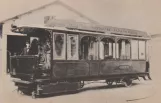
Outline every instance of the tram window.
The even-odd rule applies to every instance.
[[[132,58],[133,59],[138,59],[138,40],[131,40],[131,46],[132,56],[131,54]]]
[[[115,44],[114,40],[107,38],[103,38],[100,42],[100,59],[111,59],[115,58]]]
[[[56,60],[65,60],[66,58],[66,54],[65,56],[66,52],[66,35],[64,34],[59,33],[55,33],[53,36],[53,59]]]
[[[82,38],[81,41],[81,59],[86,60],[98,60],[98,43],[97,38],[90,36],[86,36]]]
[[[118,57],[121,59],[130,59],[130,42],[127,40],[122,39],[118,41],[118,51],[119,49],[118,53]]]
[[[139,59],[145,59],[145,41],[139,41]]]
[[[79,59],[78,54],[78,41],[79,43],[78,39],[78,35],[76,35],[68,34],[67,39],[67,59],[70,60],[78,60]]]

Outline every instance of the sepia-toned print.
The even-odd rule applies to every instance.
[[[133,5],[138,6],[147,10],[146,6],[150,1],[145,2],[144,0],[142,2],[138,0],[134,1],[120,1],[104,0],[100,1],[92,0],[83,1],[63,0],[54,0],[50,3],[46,4],[42,4],[38,7],[27,12],[24,9],[24,13],[15,16],[8,19],[0,20],[0,37],[1,43],[0,47],[2,66],[1,72],[2,86],[0,93],[0,98],[2,103],[19,102],[33,102],[46,103],[56,102],[60,103],[64,102],[93,103],[101,102],[106,103],[149,103],[152,101],[158,103],[161,101],[158,97],[160,96],[159,90],[160,82],[159,65],[160,47],[159,43],[161,43],[159,34],[151,33],[152,29],[148,28],[152,26],[145,22],[145,20],[140,21],[141,18],[145,18],[139,9],[132,7]],[[118,10],[113,9],[114,7],[119,8]],[[89,8],[93,6],[93,10]],[[47,3],[49,1],[43,1]],[[87,5],[81,5],[87,3]]]

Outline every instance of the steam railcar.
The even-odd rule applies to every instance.
[[[10,74],[14,79],[15,84],[18,88],[18,91],[25,93],[30,93],[33,97],[38,96],[44,94],[56,93],[70,91],[74,91],[78,90],[83,87],[85,81],[101,80],[105,80],[110,87],[114,82],[119,83],[124,83],[126,87],[131,85],[133,80],[143,77],[145,79],[146,75],[150,80],[149,71],[148,46],[149,37],[146,32],[128,29],[120,28],[110,27],[99,25],[77,23],[73,24],[65,24],[57,26],[58,22],[41,27],[39,26],[24,26],[26,25],[18,26],[13,26],[12,31],[24,34],[27,34],[28,40],[30,47],[26,45],[24,49],[27,53],[22,52],[15,55],[10,56]]]

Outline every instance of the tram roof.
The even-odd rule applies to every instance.
[[[82,25],[75,24],[71,25],[73,24],[63,24],[58,22],[56,23],[57,22],[43,26],[44,25],[16,25],[12,26],[12,31],[15,32],[19,33],[28,34],[28,32],[32,32],[39,29],[51,30],[67,32],[74,32],[79,33],[92,34],[103,35],[116,36],[120,36],[132,38],[137,38],[150,39],[150,37],[146,32],[135,30],[130,29],[120,28],[105,26],[90,24],[92,25],[85,23],[87,24],[83,23],[79,23]]]

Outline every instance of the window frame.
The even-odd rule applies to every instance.
[[[131,51],[131,59],[134,60],[138,60],[136,61],[142,60],[146,60],[147,58],[147,51],[146,50],[147,46],[146,48],[147,44],[147,40],[141,39],[131,39],[131,42],[133,40],[137,41],[137,48],[138,48],[137,52],[138,50],[137,55],[137,59],[133,59],[132,56],[132,49]],[[140,59],[139,54],[140,49],[139,46],[139,41],[144,41],[145,43],[144,50],[145,54],[144,52],[145,55],[145,58],[144,59]],[[130,47],[132,48],[132,46]]]
[[[115,42],[115,38],[113,38],[112,36],[104,36],[100,38],[100,41],[99,41],[99,60],[113,60],[116,59],[116,42]],[[103,39],[107,39],[107,40],[113,41],[111,42],[111,50],[112,52],[111,53],[112,54],[112,58],[109,58],[109,59],[105,59],[105,55],[104,55],[104,59],[101,59],[101,57],[100,57],[100,52],[102,52],[100,51],[101,49],[100,49],[100,44],[102,42]],[[115,44],[113,45],[113,44]],[[114,50],[115,49],[115,51]],[[104,46],[104,45],[103,46]],[[115,45],[115,46],[114,46]],[[109,49],[108,49],[109,50]],[[115,56],[114,56],[115,55]]]
[[[139,60],[139,42],[138,44],[139,40],[140,39],[131,39],[131,58],[132,60]],[[137,59],[136,58],[134,59],[132,57],[132,50],[133,52],[132,47],[132,42],[133,40],[137,42]]]
[[[146,40],[138,40],[138,60],[142,60],[146,60],[146,56],[147,58],[146,53]],[[140,58],[140,46],[139,41],[145,42],[144,43],[144,59],[141,58],[141,59]]]
[[[53,40],[52,45],[53,45],[52,47],[52,51],[53,57],[52,55],[53,60],[67,60],[67,34],[66,33],[54,32],[52,34],[52,42]],[[62,35],[63,33],[64,37],[64,47],[65,45],[64,50],[63,56],[64,54],[64,56],[57,58],[59,57],[56,57],[55,53],[56,55],[56,51],[54,50],[55,48],[55,39],[54,35],[56,34],[61,34]],[[62,57],[63,57],[63,58],[62,59]]]
[[[129,38],[118,38],[118,40],[116,42],[116,51],[115,49],[116,53],[116,58],[117,60],[131,60],[132,58],[132,52],[131,39]],[[126,59],[122,58],[120,58],[120,54],[119,47],[120,49],[119,42],[121,40],[125,40],[125,53],[126,55],[126,41],[128,41],[130,45],[129,50],[130,50],[129,54],[130,52],[129,57],[128,59],[127,59],[127,55],[124,56],[126,56]],[[117,49],[117,45],[118,43],[118,47]],[[118,55],[117,53],[118,51]],[[117,57],[118,57],[118,58],[117,59]]]
[[[66,60],[80,60],[79,53],[80,55],[79,46],[80,48],[79,39],[79,34],[67,34],[66,39],[66,45],[67,43],[66,48]],[[69,56],[68,52],[69,48],[68,45],[69,47],[68,43],[69,45],[69,40],[68,40],[70,36],[76,36],[77,40],[76,41],[76,54],[77,52],[76,56],[77,54],[77,59],[72,58],[74,59],[69,58],[68,54]]]
[[[100,43],[99,38],[100,36],[89,34],[79,34],[79,60],[91,61],[95,61],[100,60],[99,55],[99,41]],[[88,59],[84,59],[83,55],[84,55],[82,51],[82,39],[85,37],[92,37],[96,39],[97,41],[97,50],[98,48],[97,53],[97,59],[92,59],[94,60]],[[88,49],[89,49],[89,48],[88,47]],[[88,54],[88,56],[89,56],[89,55]]]

